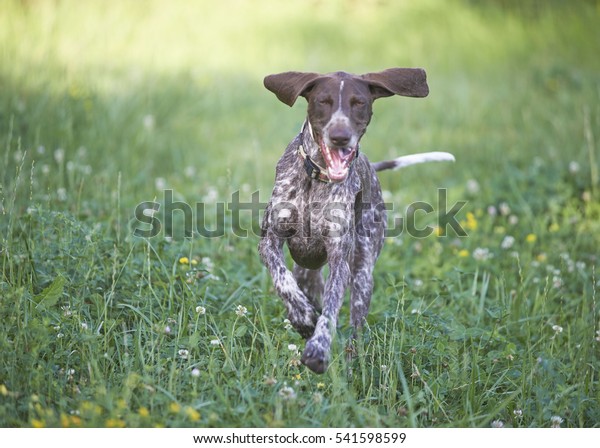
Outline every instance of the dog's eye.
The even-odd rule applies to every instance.
[[[366,105],[366,101],[360,98],[356,97],[355,97],[351,99],[351,105],[354,107],[362,107]]]
[[[321,98],[320,98],[316,101],[321,105],[326,105],[331,106],[333,102],[332,98],[328,97],[323,97]]]

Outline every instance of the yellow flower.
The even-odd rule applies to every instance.
[[[0,387],[0,395],[7,396],[9,392],[8,391],[7,387],[3,384],[1,384]]]
[[[560,228],[559,224],[555,223],[552,223],[549,227],[549,231],[553,233],[557,232]]]
[[[190,420],[192,421],[196,421],[200,420],[201,415],[200,414],[198,411],[189,406],[188,405],[185,409],[185,413]]]
[[[526,242],[532,244],[536,242],[537,238],[538,237],[534,234],[531,233],[526,236]]]
[[[175,402],[172,402],[169,406],[169,410],[170,412],[175,414],[180,412],[181,408],[179,404]]]
[[[536,260],[539,262],[545,262],[547,259],[547,255],[545,253],[541,253],[537,255]]]
[[[463,249],[459,251],[458,254],[459,257],[464,258],[468,257],[470,254],[468,250],[464,249]]]
[[[301,374],[298,373],[292,376],[294,377],[291,377],[295,380],[301,380]]]
[[[472,212],[467,212],[466,217],[465,227],[470,230],[476,230],[478,226],[478,222],[475,216]]]
[[[445,228],[439,226],[435,226],[434,229],[434,234],[439,237],[444,236],[445,236]]]
[[[321,382],[319,382],[320,383],[317,383],[316,387],[318,388],[316,389],[321,389],[325,388],[325,384]]]
[[[189,264],[189,260],[188,257],[182,257],[179,259],[179,263],[182,264]]]
[[[138,414],[143,418],[145,418],[149,416],[150,414],[149,410],[145,407],[143,406],[138,409]]]
[[[60,418],[61,426],[64,428],[68,428],[70,425],[70,420],[68,416],[66,414],[62,413],[61,412]]]
[[[123,428],[126,426],[124,421],[120,419],[116,418],[111,418],[107,420],[106,419],[105,426],[108,428]]]
[[[194,259],[191,260],[191,264],[194,265],[194,266],[198,264],[198,260],[194,258]]]
[[[35,428],[44,428],[45,426],[45,422],[41,420],[37,419],[32,419],[31,422],[32,427]]]
[[[75,415],[74,415],[70,417],[70,422],[72,427],[73,426],[80,427],[82,422],[80,417]]]

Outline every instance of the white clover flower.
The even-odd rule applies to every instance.
[[[150,131],[154,129],[155,125],[155,118],[152,114],[148,114],[143,117],[143,125],[146,130]]]
[[[246,315],[248,310],[247,309],[247,308],[241,305],[238,305],[235,312],[237,316],[242,317]]]
[[[204,202],[209,203],[213,203],[217,201],[218,197],[218,193],[217,189],[213,187],[209,187],[209,188],[206,194],[203,198]]]
[[[551,419],[551,427],[554,428],[560,428],[562,423],[564,422],[563,418],[562,418],[559,416],[552,416]]]
[[[289,319],[284,319],[283,324],[284,322],[284,327],[286,330],[290,330],[294,328],[293,327],[290,322]]]
[[[293,400],[296,398],[296,394],[293,388],[290,387],[286,385],[279,390],[279,396],[283,398],[285,400]]]
[[[294,344],[289,344],[288,346],[288,350],[293,351],[297,351],[297,346]]]
[[[472,257],[477,261],[486,261],[492,258],[494,254],[490,253],[490,252],[488,248],[476,248],[473,252]]]
[[[206,312],[206,308],[203,306],[197,306],[195,309],[196,313],[200,315],[204,315]]]
[[[210,272],[212,271],[214,267],[214,263],[212,261],[209,257],[203,257],[201,261],[202,264],[206,270]]]
[[[473,195],[479,194],[480,190],[480,186],[476,179],[469,179],[467,182],[466,186],[467,192]]]
[[[212,339],[210,342],[210,344],[214,346],[218,346],[221,345],[221,341],[217,338],[216,339]]]
[[[172,331],[170,326],[166,325],[168,326],[165,326],[164,330],[165,334],[171,334],[171,330]]]
[[[503,202],[499,204],[498,208],[499,210],[501,215],[506,216],[510,214],[511,212],[510,206],[505,202]]]
[[[178,352],[179,357],[182,359],[188,359],[189,355],[189,351],[186,349],[180,349]]]
[[[523,415],[523,411],[520,409],[515,409],[513,412],[513,414],[516,416],[514,417],[521,418]]]
[[[554,276],[553,277],[553,287],[559,289],[563,284],[561,277],[557,275],[556,275]]]
[[[88,330],[88,324],[86,322],[82,322],[81,324],[81,328],[84,330]]]
[[[193,368],[195,369],[192,369],[191,374],[192,377],[199,377],[201,375],[201,371],[197,368]]]
[[[65,188],[62,187],[57,189],[57,197],[59,201],[64,202],[67,200],[67,192]]]
[[[493,217],[497,216],[498,212],[496,207],[492,205],[491,205],[487,207],[487,212],[489,216]]]
[[[162,177],[159,177],[155,179],[155,188],[158,190],[162,190],[166,188],[166,179]]]
[[[492,420],[491,427],[494,428],[503,428],[505,423],[500,420],[494,420],[493,422]]]
[[[580,171],[580,167],[579,163],[575,161],[571,161],[569,164],[568,168],[570,173],[573,174],[575,174],[579,172]]]
[[[514,245],[515,241],[515,238],[512,236],[508,235],[506,236],[505,236],[501,243],[501,248],[507,250],[505,249],[509,249]]]
[[[552,330],[556,333],[562,333],[563,329],[561,326],[557,325],[553,325],[552,328]]]
[[[64,161],[65,156],[65,152],[64,149],[60,148],[57,148],[54,152],[54,158],[57,163],[60,164]]]
[[[193,178],[196,174],[196,170],[194,166],[187,166],[184,170],[184,175],[188,178]]]

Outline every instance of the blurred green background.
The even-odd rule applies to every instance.
[[[496,175],[514,164],[530,164],[532,155],[561,164],[573,159],[586,160],[583,138],[584,110],[597,123],[597,77],[599,62],[598,2],[588,1],[395,1],[292,1],[281,3],[226,0],[222,2],[100,1],[10,1],[5,1],[0,19],[1,67],[0,130],[31,152],[42,146],[49,151],[35,156],[38,166],[51,160],[55,148],[65,149],[67,161],[83,146],[92,172],[81,189],[82,197],[116,183],[116,172],[122,172],[123,199],[138,202],[154,194],[154,178],[165,178],[168,184],[194,197],[210,186],[239,188],[243,183],[268,189],[276,160],[303,120],[305,107],[301,100],[291,112],[262,87],[263,75],[287,70],[368,72],[395,66],[416,66],[426,68],[432,93],[426,100],[388,99],[376,104],[375,119],[362,145],[372,160],[418,151],[447,150],[458,155],[458,167],[431,167],[433,184],[463,182],[465,176],[485,179],[488,167]],[[382,175],[386,188],[397,190],[399,176]],[[403,188],[418,180],[428,182],[418,173],[407,173]],[[5,175],[11,174],[10,161],[5,160]],[[564,149],[576,139],[580,144]],[[65,179],[65,188],[75,187]],[[485,192],[489,182],[480,182]]]

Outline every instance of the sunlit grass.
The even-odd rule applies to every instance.
[[[597,426],[600,419],[597,362],[600,340],[597,258],[600,246],[598,156],[600,134],[598,6],[591,2],[549,7],[484,7],[475,2],[429,0],[420,2],[287,2],[276,7],[266,2],[114,2],[5,2],[0,20],[0,316],[0,426],[64,427],[181,426]],[[232,213],[224,212],[225,237],[182,240],[183,212],[175,212],[174,228],[148,240],[132,237],[135,205],[156,200],[164,213],[165,189],[173,190],[173,200],[206,204],[208,228],[215,229],[217,202],[230,202],[235,191],[247,202],[255,191],[265,203],[272,187],[275,162],[304,119],[304,104],[288,109],[261,87],[264,74],[287,70],[368,72],[392,66],[422,66],[427,70],[432,94],[425,100],[381,99],[361,148],[374,160],[418,151],[445,150],[456,154],[457,164],[422,166],[380,176],[393,217],[403,216],[413,201],[429,201],[437,207],[438,188],[448,189],[448,209],[456,201],[469,201],[457,217],[470,236],[457,239],[451,229],[440,229],[424,240],[404,234],[388,240],[377,266],[372,310],[355,359],[348,363],[344,349],[350,334],[347,311],[343,309],[331,367],[323,377],[314,375],[298,363],[305,342],[292,330],[256,252],[257,232],[244,239],[231,232]],[[240,217],[244,229],[256,224],[249,213]],[[437,226],[431,214],[418,224]]]

